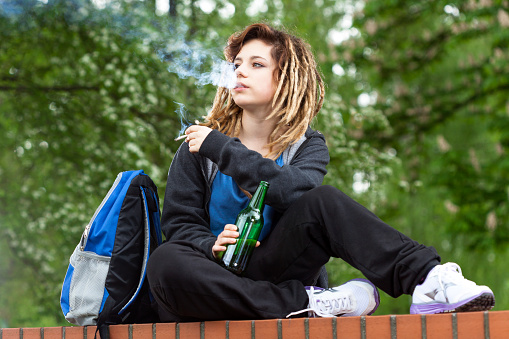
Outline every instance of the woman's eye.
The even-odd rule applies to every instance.
[[[240,67],[240,64],[234,64],[234,69],[238,69],[236,68]]]
[[[260,63],[253,63],[253,67],[265,67]]]

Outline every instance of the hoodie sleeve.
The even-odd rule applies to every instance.
[[[184,142],[180,147],[174,157],[169,170],[163,206],[162,219],[161,218],[162,230],[167,240],[174,241],[182,241],[191,242],[211,259],[213,259],[212,252],[212,247],[215,242],[216,238],[210,230],[208,213],[206,209],[208,186],[202,171],[201,162],[201,157],[195,154],[190,153],[188,144]]]
[[[273,160],[265,158],[257,152],[250,150],[242,144],[238,138],[231,138],[214,129],[206,138],[202,144],[199,153],[218,165],[219,170],[224,174],[231,176],[240,187],[251,193],[255,191],[260,181],[267,181],[270,185],[266,198],[266,203],[281,212],[287,209],[291,203],[307,191],[322,184],[330,158],[324,137],[321,133],[310,130],[307,143],[294,157],[289,164],[285,164],[281,167]]]

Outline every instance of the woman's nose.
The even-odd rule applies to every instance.
[[[235,70],[235,72],[238,78],[240,76],[245,77],[246,75],[245,70],[242,65],[239,65]]]

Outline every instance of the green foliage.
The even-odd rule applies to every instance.
[[[375,98],[372,109],[381,111],[388,121],[391,133],[376,133],[352,134],[352,125],[346,127],[349,134],[378,149],[393,148],[400,160],[397,166],[391,166],[395,175],[384,187],[387,199],[382,201],[377,210],[382,219],[421,242],[437,247],[444,260],[463,263],[468,278],[491,285],[497,296],[507,295],[507,279],[501,277],[495,272],[503,267],[508,237],[509,179],[506,174],[508,107],[507,46],[509,19],[509,9],[506,1],[412,1],[369,1],[355,15],[353,26],[358,31],[351,39],[337,47],[337,52],[344,57],[338,61],[342,68],[356,70],[343,82],[356,90],[341,91],[350,112],[364,109],[356,99],[363,93]],[[507,307],[507,300],[498,297],[497,304],[502,310]],[[381,312],[395,312],[382,306]]]
[[[148,25],[146,14],[142,9],[130,5],[128,18],[117,12],[99,11],[88,3],[55,1],[45,5],[35,2],[25,8],[21,15],[2,20],[0,63],[0,98],[2,146],[0,174],[3,178],[0,190],[0,237],[6,241],[2,244],[2,255],[8,247],[13,258],[6,262],[5,276],[19,282],[26,280],[36,284],[23,283],[18,286],[35,307],[29,311],[61,323],[62,318],[58,311],[59,291],[69,256],[83,229],[117,174],[124,170],[142,168],[154,178],[164,192],[165,174],[171,158],[171,137],[177,134],[180,125],[173,101],[180,94],[178,89],[173,89],[164,65],[157,57],[152,46],[130,33],[131,25]],[[14,326],[26,325],[26,316],[10,312],[15,308],[13,299],[5,299],[9,307],[1,307],[0,316]],[[110,26],[110,17],[125,21],[121,30]],[[1,295],[8,297],[10,285],[2,285]]]
[[[507,74],[507,46],[509,18],[507,3],[466,1],[451,4],[445,1],[429,2],[422,1],[409,6],[383,6],[383,10],[373,2],[369,2],[356,24],[364,29],[362,37],[357,43],[356,66],[369,74],[371,86],[380,94],[377,106],[385,113],[394,131],[393,136],[375,142],[389,143],[408,153],[408,175],[413,180],[422,180],[427,184],[447,192],[445,198],[457,207],[458,211],[445,225],[452,234],[467,233],[466,246],[477,248],[505,247],[509,229],[507,221],[509,178],[503,175],[506,166],[505,155],[508,144],[506,128],[509,119],[507,101],[509,86]],[[384,17],[383,13],[391,13],[391,17]],[[369,57],[363,52],[370,48]]]

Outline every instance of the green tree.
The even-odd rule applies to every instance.
[[[418,1],[405,6],[402,2],[369,2],[354,23],[361,33],[358,39],[351,39],[352,49],[346,48],[344,53],[352,53],[351,62],[364,79],[364,92],[377,95],[376,109],[380,109],[388,119],[394,133],[386,136],[373,134],[362,137],[381,147],[395,147],[397,151],[404,154],[406,175],[411,185],[426,177],[428,184],[448,191],[448,199],[459,208],[456,216],[448,226],[452,233],[469,232],[468,245],[476,247],[506,246],[509,231],[507,190],[509,186],[509,178],[503,177],[507,164],[504,154],[508,144],[507,136],[509,79],[507,75],[507,47],[509,19],[507,3],[503,1],[461,1],[454,3],[443,1]]]
[[[507,137],[509,80],[507,76],[509,8],[506,1],[369,1],[355,12],[350,38],[335,49],[340,56],[338,63],[345,71],[343,98],[350,111],[364,112],[366,108],[382,112],[390,127],[379,132],[366,133],[354,130],[357,124],[352,115],[344,117],[349,121],[348,134],[369,144],[379,150],[393,149],[401,161],[399,165],[392,168],[395,174],[392,183],[381,190],[387,199],[378,206],[379,216],[419,241],[436,246],[445,259],[457,261],[464,266],[468,278],[491,285],[498,297],[498,307],[507,307],[503,298],[507,293],[507,280],[497,273],[507,256],[509,187],[506,153],[508,145]],[[404,308],[398,306],[398,310],[382,308],[382,312],[400,313]]]
[[[0,234],[2,254],[2,283],[0,293],[1,308],[0,315],[11,326],[24,326],[63,323],[58,310],[59,291],[64,268],[81,232],[119,171],[142,168],[164,188],[165,175],[172,152],[170,140],[179,130],[180,124],[173,101],[184,96],[157,56],[151,43],[143,38],[150,35],[149,18],[141,5],[125,3],[121,8],[99,10],[87,2],[54,1],[44,4],[38,1],[10,2],[13,13],[1,12],[0,81],[0,123],[2,150],[0,158],[0,174],[3,179],[0,189]],[[33,305],[38,307],[16,307],[17,303],[24,306]],[[146,33],[138,27],[147,27]]]

